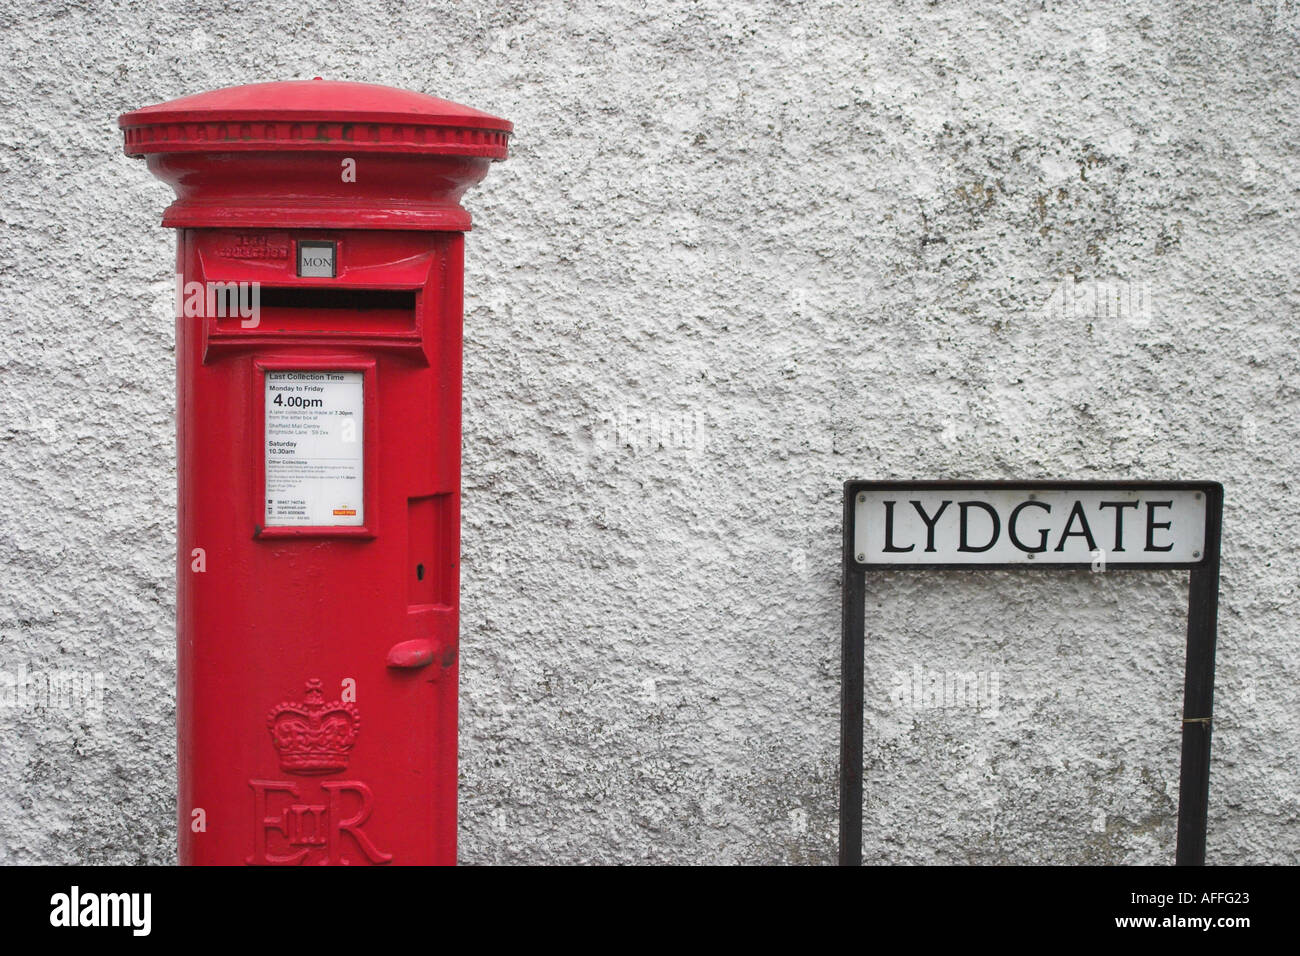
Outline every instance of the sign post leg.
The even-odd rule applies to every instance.
[[[860,866],[862,861],[862,805],[864,644],[865,636],[865,573],[856,567],[851,534],[846,536],[843,553],[841,679],[841,741],[839,790],[840,808],[839,861],[840,866]],[[850,493],[845,500],[845,527],[852,527],[854,499]]]
[[[1205,863],[1206,840],[1219,581],[1220,534],[1222,501],[1220,495],[1212,493],[1207,519],[1206,538],[1206,563],[1190,572],[1184,704],[1183,712],[1180,793],[1177,832],[1176,864],[1197,866]]]

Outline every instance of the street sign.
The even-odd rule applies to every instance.
[[[1005,486],[940,487],[883,483],[857,492],[854,501],[854,556],[857,563],[915,568],[963,565],[1002,567],[1054,564],[1114,567],[1145,565],[1185,568],[1200,560],[1204,552],[1208,499],[1203,489],[1137,485],[1121,488]]]
[[[1215,482],[1023,481],[853,481],[844,485],[840,799],[840,865],[861,865],[863,712],[866,574],[871,571],[1033,568],[1113,570],[1189,569],[1190,574],[1180,791],[1176,859],[1179,865],[1203,865],[1205,853],[1223,488]]]

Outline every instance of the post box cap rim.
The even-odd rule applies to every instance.
[[[126,112],[118,118],[119,127],[125,129],[169,123],[272,121],[283,122],[326,122],[354,124],[394,124],[482,129],[509,133],[514,127],[509,121],[479,110],[418,92],[375,84],[348,81],[294,80],[241,85],[204,92]]]

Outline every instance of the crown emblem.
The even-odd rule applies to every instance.
[[[285,772],[306,775],[325,774],[345,769],[359,730],[359,717],[354,704],[337,701],[324,703],[320,679],[307,680],[303,702],[282,702],[269,712],[267,723],[275,746],[279,753],[280,765]]]

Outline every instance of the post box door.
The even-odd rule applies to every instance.
[[[258,280],[261,299],[257,321],[231,314],[178,318],[181,465],[189,476],[179,514],[182,546],[203,553],[202,571],[182,566],[181,760],[181,810],[185,862],[228,862],[235,846],[241,861],[259,865],[455,862],[459,521],[461,236],[454,233],[229,232],[192,229],[185,234],[182,262],[185,284]],[[336,242],[337,274],[301,278],[296,263],[299,242]],[[194,809],[204,809],[204,829],[192,828]]]

